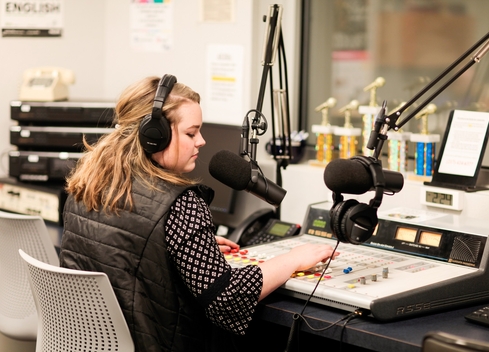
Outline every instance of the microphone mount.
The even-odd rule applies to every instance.
[[[256,109],[250,110],[245,117],[242,125],[243,131],[240,152],[241,156],[247,156],[252,160],[256,160],[256,152],[259,141],[257,137],[265,134],[268,128],[268,121],[262,113],[263,104],[268,76],[270,76],[270,88],[272,92],[272,116],[273,118],[273,80],[271,68],[273,65],[278,52],[283,55],[279,55],[279,64],[281,66],[284,55],[282,31],[281,32],[282,7],[276,4],[270,6],[269,15],[263,18],[267,21],[266,39],[264,43],[262,62],[263,68]],[[284,141],[289,148],[287,155],[291,155],[290,131],[283,131],[283,135],[287,136],[288,140]],[[281,126],[290,126],[289,121],[282,121]],[[272,142],[275,142],[275,128],[273,128],[273,135]],[[276,122],[272,119],[272,128]],[[282,86],[282,77],[280,77],[280,83]],[[282,90],[287,91],[287,89]]]
[[[480,61],[483,56],[489,51],[489,32],[478,41],[450,65],[437,77],[423,88],[404,105],[389,115],[386,115],[386,101],[384,101],[381,109],[378,114],[366,148],[374,151],[373,157],[377,159],[380,157],[383,144],[387,137],[387,131],[392,129],[397,131],[415,116],[435,98],[471,67]],[[466,64],[457,71],[452,76],[413,110],[410,114],[399,122],[398,121],[404,111],[411,107],[415,103],[439,82],[452,72],[458,66],[470,55],[478,50]]]
[[[251,181],[258,180],[258,174],[262,173],[256,161],[257,147],[259,141],[258,137],[266,133],[268,126],[268,121],[262,113],[263,103],[268,76],[270,76],[270,84],[272,115],[272,139],[270,144],[274,158],[277,162],[276,175],[276,185],[281,186],[282,184],[281,167],[285,168],[288,164],[288,160],[292,156],[290,121],[289,116],[287,72],[284,44],[281,27],[282,11],[282,6],[276,4],[270,6],[268,16],[264,16],[264,19],[267,23],[267,28],[263,51],[262,63],[263,68],[256,109],[250,110],[246,115],[243,122],[241,139],[240,154],[243,157],[247,156],[250,160],[251,168]],[[274,110],[274,95],[272,70],[271,70],[278,52],[279,56],[279,75],[280,91],[282,94],[280,101],[283,113],[279,115],[280,142],[282,147],[277,148],[275,131],[276,133]],[[280,219],[280,210],[277,206],[276,213],[276,217]],[[281,155],[277,156],[278,149],[280,149]]]

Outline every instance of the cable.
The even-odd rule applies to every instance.
[[[355,312],[351,313],[350,313],[347,318],[344,322],[341,329],[340,340],[340,345],[339,352],[343,351],[342,350],[343,344],[343,339],[344,331],[346,330],[346,326],[348,323],[350,321],[356,317],[358,316],[356,315]]]
[[[313,296],[322,278],[328,269],[332,259],[334,258],[334,254],[336,251],[340,242],[339,240],[338,240],[329,259],[322,272],[321,276],[318,280],[312,291],[304,304],[300,313],[296,313],[292,315],[293,320],[289,334],[286,347],[285,352],[289,351],[295,335],[297,329],[301,319],[310,327],[305,318],[303,314],[306,308]],[[336,324],[335,321],[330,327]],[[338,321],[344,320],[343,318]]]
[[[321,279],[319,279],[315,286],[313,290],[306,301],[300,313],[294,313],[292,317],[293,320],[287,341],[287,345],[285,351],[288,352],[292,344],[294,337],[299,326],[301,319],[305,323],[310,330],[316,332],[325,331],[343,321],[340,338],[340,352],[341,352],[343,341],[343,337],[346,326],[352,319],[370,314],[369,310],[361,308],[356,309],[354,312],[349,313],[341,318],[325,327],[321,328],[316,328],[312,327],[305,317],[304,312],[309,302],[312,298],[318,286]],[[341,241],[337,241],[336,245],[322,273],[321,278],[323,277],[326,272],[337,249],[340,242]],[[299,346],[299,341],[296,345]]]

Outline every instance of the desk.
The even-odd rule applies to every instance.
[[[343,332],[343,345],[349,346],[343,351],[420,352],[423,336],[429,331],[437,330],[471,339],[489,342],[489,328],[465,321],[465,315],[481,307],[489,305],[489,303],[424,316],[386,323],[367,317],[358,317],[348,322]],[[277,293],[274,293],[261,302],[257,317],[265,325],[275,324],[281,327],[277,329],[279,334],[273,338],[278,345],[276,350],[283,352],[288,336],[292,322],[292,315],[301,311],[305,302],[298,299]],[[312,303],[308,304],[304,314],[310,325],[317,329],[326,327],[344,317],[348,312]],[[343,321],[324,331],[311,331],[303,321],[300,325],[301,333],[299,345],[307,344],[309,340],[314,340],[311,344],[317,346],[319,340],[322,346],[328,346],[329,342],[336,346],[335,341],[340,341],[342,331]]]

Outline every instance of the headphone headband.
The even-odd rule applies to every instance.
[[[153,114],[157,111],[162,111],[163,106],[166,98],[168,96],[177,80],[175,76],[171,75],[165,74],[161,79],[158,84],[157,90],[155,96],[153,104]],[[159,118],[154,116],[153,116],[153,118]]]

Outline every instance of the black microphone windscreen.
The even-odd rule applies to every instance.
[[[364,165],[357,161],[346,159],[336,159],[328,163],[324,171],[324,182],[327,187],[334,192],[340,193],[357,194],[362,194],[370,190],[373,186],[372,177],[369,170],[366,169]]]
[[[245,190],[251,179],[251,164],[238,155],[227,150],[223,150],[216,153],[211,159],[209,163],[209,173],[216,179],[222,183],[236,190]]]

